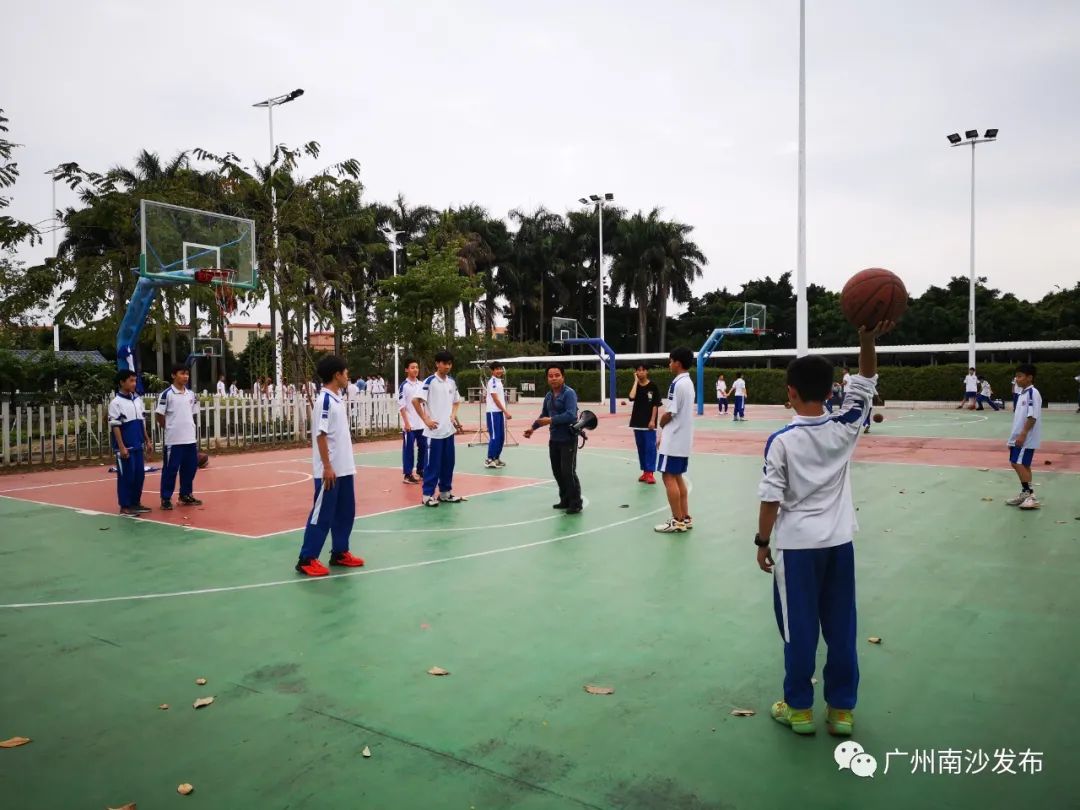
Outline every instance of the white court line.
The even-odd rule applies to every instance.
[[[84,605],[202,595],[250,590],[289,585],[294,585],[324,581],[333,581],[340,578],[378,574],[406,570],[483,557],[547,545],[604,531],[646,518],[668,509],[669,505],[665,504],[657,509],[629,518],[602,526],[553,538],[466,554],[398,565],[315,578],[309,577],[258,583],[172,592],[33,603],[0,604],[0,609],[16,609]]]

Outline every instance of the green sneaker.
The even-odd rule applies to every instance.
[[[812,708],[797,710],[790,707],[783,701],[778,701],[771,707],[771,714],[774,720],[789,727],[797,734],[806,735],[814,734],[816,730],[814,722]]]
[[[835,709],[828,706],[826,725],[829,734],[835,736],[849,736],[852,734],[854,719],[852,710]]]

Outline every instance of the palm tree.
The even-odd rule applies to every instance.
[[[653,208],[647,216],[639,211],[632,216],[621,220],[616,230],[611,269],[612,298],[617,298],[621,295],[624,306],[629,306],[631,298],[636,303],[638,318],[637,333],[638,339],[638,351],[644,353],[647,345],[647,315],[653,292],[657,289],[656,278],[662,271],[667,259],[665,249],[666,240],[665,223],[659,219],[659,208]]]
[[[702,277],[702,266],[707,263],[707,259],[695,243],[687,238],[693,229],[691,226],[672,221],[661,224],[663,261],[654,280],[655,286],[654,298],[657,310],[659,351],[666,352],[667,314],[667,305],[669,298],[683,304],[691,299],[691,282]]]

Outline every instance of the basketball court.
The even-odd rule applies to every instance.
[[[1063,806],[1080,748],[1070,722],[1080,711],[1074,684],[1080,661],[1075,619],[1080,609],[1080,419],[1048,411],[1035,476],[1043,509],[1025,514],[1002,503],[1017,487],[1002,444],[1012,414],[883,409],[887,420],[860,439],[853,479],[861,529],[857,542],[860,636],[883,639],[859,646],[862,683],[854,738],[878,761],[872,780],[837,768],[832,737],[798,738],[768,718],[769,705],[781,696],[782,648],[773,613],[771,582],[755,565],[756,491],[765,437],[786,422],[789,411],[750,404],[745,424],[718,416],[712,404],[697,421],[697,452],[691,462],[693,532],[668,537],[651,531],[669,513],[662,487],[641,485],[626,414],[605,415],[578,459],[587,508],[578,516],[556,512],[545,438],[520,439],[528,406],[513,407],[520,446],[505,451],[506,470],[483,469],[484,449],[459,438],[455,491],[470,497],[464,504],[422,508],[418,487],[401,484],[398,442],[357,445],[359,512],[352,544],[368,565],[321,579],[302,579],[293,570],[312,491],[309,450],[214,457],[195,482],[204,506],[134,519],[115,515],[115,480],[101,467],[0,477],[0,520],[7,534],[0,577],[0,631],[6,653],[0,692],[0,738],[23,735],[33,743],[0,753],[0,791],[34,807],[157,807],[184,800],[202,807],[571,808],[763,808],[791,802],[803,807]],[[981,773],[930,772],[912,763],[918,752],[986,752],[991,762]],[[1014,751],[1013,773],[994,773],[998,749]],[[1021,771],[1022,751],[1041,754],[1041,772]],[[156,476],[146,476],[147,503],[155,506]],[[588,694],[585,685],[612,686],[612,695]],[[187,800],[175,793],[184,781],[196,788]],[[215,703],[196,712],[191,703],[206,695]]]

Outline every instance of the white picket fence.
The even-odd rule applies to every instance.
[[[3,466],[28,466],[111,457],[107,410],[108,402],[56,406],[13,406],[5,401],[0,406],[0,426]],[[201,448],[246,447],[304,441],[309,438],[312,406],[306,397],[271,399],[213,397],[200,397],[201,412],[198,429],[198,443]],[[357,437],[397,430],[400,423],[395,396],[362,394],[345,400],[353,435]],[[151,438],[155,449],[161,449],[162,432],[153,417],[157,397],[144,398]]]

